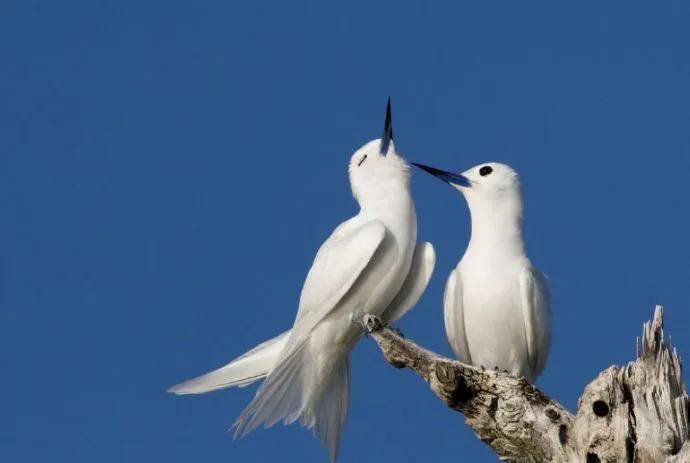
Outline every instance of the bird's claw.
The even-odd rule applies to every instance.
[[[370,314],[366,314],[362,319],[362,323],[367,334],[383,329],[384,325],[380,318],[376,316]]]

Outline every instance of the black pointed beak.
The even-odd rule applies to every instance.
[[[436,168],[412,162],[412,164],[430,174],[448,183],[464,187],[471,187],[471,182],[466,176],[442,170]]]
[[[392,99],[388,98],[384,128],[383,135],[381,140],[380,149],[380,154],[384,156],[387,155],[390,143],[393,139],[392,119],[391,106],[391,100]]]

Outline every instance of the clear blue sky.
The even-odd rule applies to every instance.
[[[529,2],[333,2],[57,2],[7,1],[0,9],[0,212],[0,460],[10,462],[77,461],[82,462],[200,462],[327,461],[321,445],[300,427],[277,427],[234,442],[225,431],[254,393],[253,387],[194,397],[174,397],[163,393],[169,385],[223,363],[291,325],[303,280],[319,244],[337,224],[357,211],[345,174],[350,153],[381,133],[386,97],[393,98],[396,145],[410,159],[458,171],[490,159],[511,164],[522,174],[526,204],[526,232],[531,259],[549,275],[554,297],[554,342],[549,365],[539,385],[572,409],[582,389],[601,369],[633,358],[636,337],[656,302],[666,305],[667,328],[680,352],[690,359],[690,83],[690,9],[685,2]],[[416,462],[424,456],[432,461],[495,461],[457,415],[445,408],[416,376],[387,366],[371,340],[364,340],[353,353],[352,405],[341,454],[341,462]],[[440,300],[447,275],[462,254],[468,238],[468,214],[462,198],[436,180],[415,171],[412,183],[419,213],[419,237],[434,242],[439,255],[435,275],[419,306],[400,322],[406,336],[447,355]]]

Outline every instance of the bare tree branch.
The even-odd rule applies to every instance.
[[[652,321],[644,324],[642,338],[638,346],[638,358],[624,367],[610,366],[587,386],[579,401],[578,412],[574,415],[523,378],[516,378],[500,371],[487,370],[443,357],[403,338],[398,332],[383,325],[378,318],[368,315],[364,317],[365,328],[377,343],[387,361],[397,368],[409,368],[425,380],[431,389],[448,407],[463,414],[467,423],[482,441],[492,448],[501,459],[511,462],[549,462],[690,463],[690,402],[681,379],[681,365],[676,353],[663,340],[663,309],[658,305]]]

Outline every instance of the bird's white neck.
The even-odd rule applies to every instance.
[[[407,232],[414,230],[416,233],[416,213],[414,203],[410,193],[408,182],[396,181],[398,182],[382,182],[375,187],[375,191],[369,190],[367,195],[361,195],[358,199],[361,210],[360,214],[384,222],[392,231]]]
[[[520,257],[525,255],[525,249],[522,231],[522,201],[520,197],[506,197],[498,199],[488,199],[467,197],[471,218],[471,235],[466,254],[473,254]]]
[[[363,211],[374,211],[378,212],[393,211],[398,211],[402,208],[406,208],[413,204],[409,187],[409,181],[406,179],[391,179],[367,185],[365,194],[361,194],[357,195],[357,200],[360,206]]]

